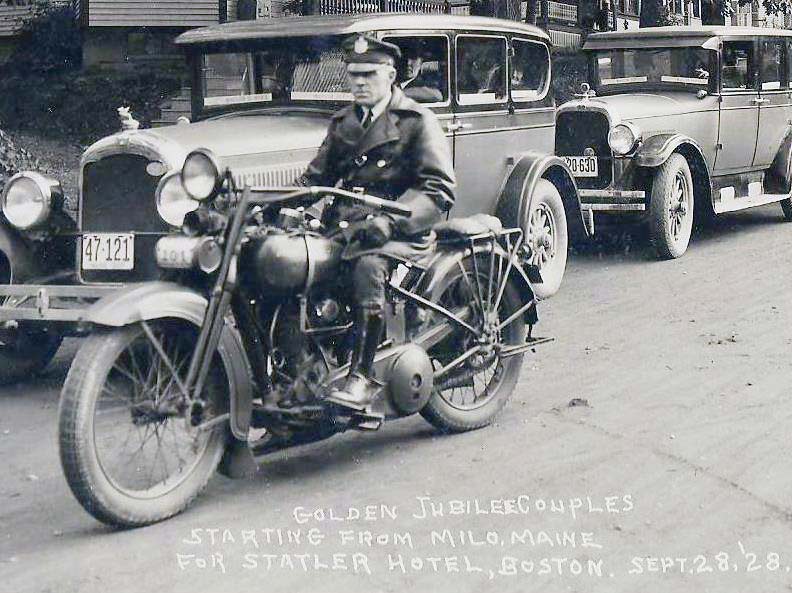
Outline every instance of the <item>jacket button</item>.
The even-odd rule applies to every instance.
[[[384,160],[379,160],[377,163],[377,167],[382,168],[386,166],[387,162]]]

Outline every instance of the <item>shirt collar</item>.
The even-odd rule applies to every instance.
[[[392,92],[388,92],[388,94],[375,104],[373,107],[369,108],[364,107],[364,117],[368,109],[370,109],[372,113],[372,122],[384,112],[391,100],[392,96]]]

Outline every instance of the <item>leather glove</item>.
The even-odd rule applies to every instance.
[[[364,226],[364,233],[363,241],[364,245],[371,247],[380,247],[390,240],[393,233],[393,222],[390,218],[380,215],[367,220]]]

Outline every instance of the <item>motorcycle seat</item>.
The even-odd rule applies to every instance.
[[[471,216],[460,218],[456,218],[441,222],[432,227],[440,241],[457,240],[472,236],[489,233],[499,234],[503,229],[503,225],[497,217],[486,214],[480,213]]]

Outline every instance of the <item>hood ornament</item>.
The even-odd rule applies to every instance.
[[[588,83],[585,82],[580,85],[580,92],[573,95],[576,97],[583,100],[587,100],[593,97],[596,97],[596,92],[592,89]]]
[[[139,121],[134,119],[130,111],[131,108],[127,106],[123,106],[116,109],[120,119],[122,131],[133,131],[138,129],[140,125]]]

